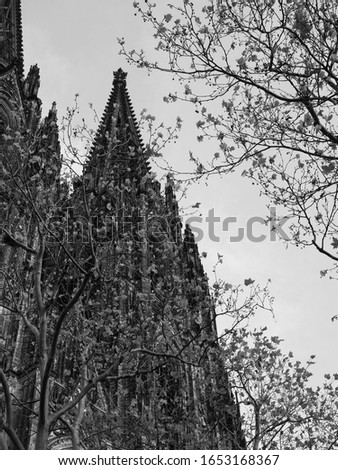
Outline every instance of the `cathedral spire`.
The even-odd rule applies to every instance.
[[[142,148],[142,141],[136,120],[135,113],[132,106],[126,83],[127,73],[120,68],[114,74],[113,87],[104,111],[99,132],[101,131],[123,134],[130,144],[132,144],[137,147]]]
[[[113,86],[105,108],[103,114],[96,136],[93,151],[93,155],[100,153],[104,155],[105,160],[109,159],[111,163],[126,162],[129,157],[136,164],[143,174],[149,170],[149,165],[146,158],[139,128],[129,95],[126,82],[127,73],[120,68],[114,74]],[[107,168],[107,161],[104,167]]]
[[[12,68],[16,68],[20,81],[23,77],[23,55],[22,32],[21,7],[21,0],[0,0],[0,74]]]

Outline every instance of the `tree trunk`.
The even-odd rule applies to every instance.
[[[48,434],[48,424],[40,419],[39,419],[37,431],[35,446],[35,450],[46,450],[47,448]]]
[[[258,450],[259,448],[260,443],[261,423],[260,410],[260,406],[255,406],[255,435],[254,439],[253,450]]]
[[[7,439],[7,437],[3,431],[1,432],[0,433],[0,450],[8,450]]]

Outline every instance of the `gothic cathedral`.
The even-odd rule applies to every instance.
[[[91,148],[79,174],[69,179],[71,166],[60,143],[55,103],[45,118],[41,118],[41,103],[38,94],[40,80],[38,66],[32,66],[25,77],[20,0],[0,0],[0,205],[1,209],[0,278],[0,448],[12,449],[241,449],[246,446],[241,432],[239,411],[231,390],[218,345],[215,312],[210,298],[208,286],[192,231],[181,224],[172,181],[169,177],[163,191],[150,169],[127,88],[126,74],[120,69],[114,73],[113,84],[100,125],[93,137]]]

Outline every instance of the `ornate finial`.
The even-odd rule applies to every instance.
[[[166,179],[166,186],[170,186],[173,190],[174,189],[175,183],[173,174],[169,172],[168,174],[167,172]]]
[[[49,111],[47,116],[45,119],[45,124],[52,125],[52,126],[56,125],[57,117],[57,110],[56,103],[55,100],[52,104],[52,106]]]
[[[125,85],[126,81],[127,73],[125,72],[120,68],[118,70],[114,72],[114,83],[117,82],[124,83]]]
[[[56,118],[57,112],[57,106],[55,101],[53,101],[52,106],[49,112],[49,116]]]
[[[31,66],[26,79],[24,83],[23,89],[26,97],[28,98],[37,97],[39,88],[40,86],[40,73],[39,69],[37,65],[33,65],[35,66]]]

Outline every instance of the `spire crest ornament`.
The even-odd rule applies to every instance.
[[[114,84],[117,83],[122,83],[126,85],[126,81],[127,73],[122,70],[122,68],[119,68],[118,70],[114,72]]]

